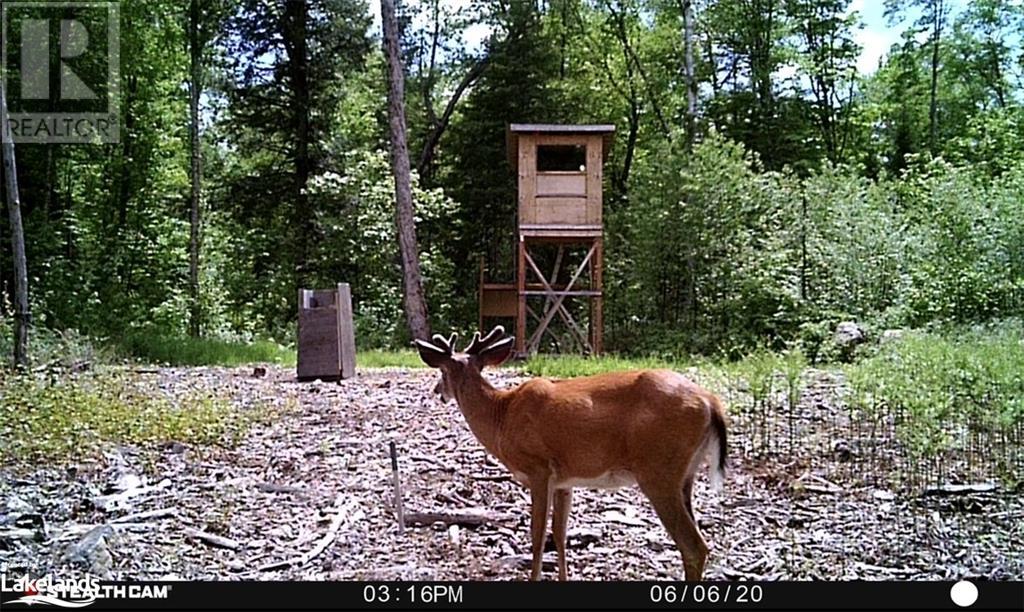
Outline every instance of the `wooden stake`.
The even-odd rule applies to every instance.
[[[394,496],[394,500],[397,516],[399,534],[404,534],[405,521],[402,503],[402,499],[400,478],[398,468],[396,446],[393,440],[389,444],[391,463],[393,474]]]

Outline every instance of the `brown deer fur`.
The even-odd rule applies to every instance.
[[[532,379],[511,390],[497,390],[480,374],[483,367],[502,363],[512,351],[513,338],[498,339],[505,333],[500,326],[481,339],[478,333],[465,353],[454,352],[455,337],[434,336],[434,343],[416,341],[423,360],[443,373],[436,390],[446,400],[455,399],[477,439],[531,491],[532,580],[539,579],[549,510],[553,504],[552,529],[558,554],[559,579],[567,579],[565,553],[567,524],[573,486],[612,488],[638,484],[680,550],[687,580],[701,580],[709,550],[696,524],[691,499],[695,474],[707,455],[713,479],[723,476],[726,459],[726,433],[724,409],[718,397],[669,369],[609,373],[566,380]]]

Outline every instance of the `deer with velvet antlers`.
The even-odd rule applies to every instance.
[[[415,341],[424,363],[441,371],[441,379],[434,391],[446,402],[454,398],[474,435],[531,493],[532,580],[540,580],[548,512],[552,508],[552,530],[558,555],[559,580],[566,580],[566,534],[573,487],[614,488],[638,484],[682,554],[686,580],[701,580],[709,550],[698,528],[692,508],[692,492],[697,471],[707,459],[713,485],[721,482],[726,464],[726,419],[718,397],[669,369],[609,373],[566,380],[532,379],[511,390],[496,390],[480,373],[485,366],[498,366],[511,355],[514,340],[499,326],[482,338],[478,332],[464,352],[455,352],[456,335],[446,338],[435,334],[433,342]]]

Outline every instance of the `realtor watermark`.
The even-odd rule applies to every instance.
[[[25,2],[5,0],[0,11],[3,39],[0,66],[4,93],[7,99],[13,142],[20,143],[104,144],[120,142],[120,6],[118,2]]]

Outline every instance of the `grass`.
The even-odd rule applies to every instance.
[[[357,351],[356,362],[358,368],[383,368],[390,367],[413,368],[427,368],[415,351],[406,349],[402,350],[385,350],[373,349],[375,350]]]
[[[214,338],[201,338],[158,336],[143,334],[135,334],[115,343],[120,353],[143,362],[179,366],[237,366],[258,363],[268,363],[294,368],[297,358],[296,349],[265,340],[247,343]],[[359,368],[375,368],[394,367],[415,368],[426,367],[414,350],[385,350],[373,349],[357,352],[356,363]]]
[[[294,350],[274,342],[262,340],[248,343],[212,338],[175,337],[145,334],[133,334],[115,343],[120,352],[144,362],[181,366],[194,366],[213,365],[232,366],[256,363],[270,363],[282,365],[294,365],[296,358]]]
[[[195,445],[235,445],[252,425],[273,416],[267,408],[238,410],[222,399],[197,394],[173,399],[155,393],[126,374],[102,371],[91,375],[44,381],[28,376],[11,376],[0,379],[0,454],[12,462],[78,461],[85,457],[95,457],[108,447],[125,444],[145,446],[175,441]]]
[[[877,419],[895,418],[897,436],[924,457],[956,447],[966,431],[1000,432],[1019,427],[1024,419],[1024,325],[1018,320],[981,328],[963,328],[911,333],[882,345],[868,345],[853,364],[820,367],[842,371],[847,381],[849,407]],[[0,450],[4,457],[32,458],[69,457],[91,452],[109,443],[145,444],[172,439],[194,444],[229,443],[244,431],[259,414],[242,414],[218,399],[198,396],[172,401],[139,390],[127,373],[112,374],[105,368],[93,374],[61,379],[45,384],[23,376],[0,375]],[[763,419],[769,412],[795,406],[801,399],[807,360],[799,351],[780,353],[761,350],[734,361],[676,360],[654,357],[630,358],[612,355],[596,357],[540,355],[508,365],[529,375],[567,378],[621,370],[663,367],[683,372],[724,397],[733,410],[752,411],[753,418]],[[117,344],[119,356],[129,355],[141,361],[185,366],[269,363],[293,368],[296,358],[295,350],[272,342],[241,343],[224,340],[135,335]],[[87,361],[104,362],[106,353],[75,334],[52,334],[39,343],[48,357],[63,362]],[[357,355],[358,368],[425,368],[415,350],[361,350]]]

